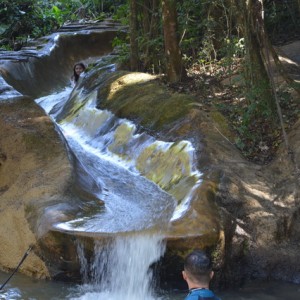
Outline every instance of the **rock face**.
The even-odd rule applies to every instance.
[[[78,87],[86,94],[97,88],[97,108],[110,110],[119,117],[130,119],[147,132],[167,141],[177,142],[183,139],[193,142],[197,156],[197,167],[203,174],[201,187],[193,192],[193,199],[190,209],[185,216],[171,223],[167,237],[166,274],[179,267],[184,253],[195,247],[208,248],[214,255],[218,285],[237,284],[248,278],[263,277],[300,282],[300,264],[297,251],[300,242],[299,227],[299,203],[300,123],[296,124],[288,137],[293,154],[292,160],[283,145],[276,160],[267,166],[259,166],[246,161],[239,153],[230,140],[230,132],[214,113],[203,112],[194,98],[171,93],[157,83],[154,77],[117,71],[98,83],[97,70],[91,70],[91,76],[82,81]],[[36,245],[35,254],[30,256],[23,265],[21,271],[32,276],[64,279],[77,277],[79,267],[71,235],[49,231],[51,224],[68,218],[68,212],[80,204],[81,199],[73,193],[73,171],[65,145],[51,121],[30,97],[19,96],[15,93],[12,98],[0,102],[0,240],[2,246],[0,250],[0,267],[6,270],[14,268],[30,244]],[[28,94],[32,97],[39,96],[58,86],[64,86],[69,79],[73,63],[87,57],[90,50],[94,51],[93,56],[100,56],[112,49],[104,46],[97,52],[97,47],[110,41],[113,35],[103,33],[104,39],[97,46],[76,50],[78,43],[89,39],[85,31],[77,37],[77,42],[71,45],[68,37],[59,38],[62,42],[52,55],[27,52],[15,59],[8,57],[0,66],[0,70],[7,83],[14,87],[22,94]],[[92,240],[88,238],[84,241],[87,248],[91,248]],[[91,46],[97,38],[91,34]],[[61,62],[67,52],[67,58]],[[146,80],[134,80],[142,77]],[[145,167],[140,163],[141,171]],[[9,85],[2,93],[9,90]]]
[[[0,119],[0,155],[1,159],[0,168],[0,238],[1,242],[0,257],[0,264],[2,269],[10,269],[15,268],[30,244],[36,245],[40,234],[47,231],[47,224],[41,222],[36,219],[42,210],[58,202],[62,202],[67,199],[72,179],[71,169],[66,150],[49,117],[29,98],[20,97],[1,102]],[[39,277],[51,277],[43,260],[36,255],[32,253],[22,266],[22,272]]]
[[[216,260],[216,265],[221,268],[218,278],[221,285],[238,285],[247,278],[255,277],[281,279],[296,282],[300,281],[299,266],[297,259],[297,249],[299,245],[299,151],[299,121],[288,136],[292,157],[288,154],[283,144],[276,160],[269,165],[263,166],[256,165],[245,160],[230,141],[230,132],[224,122],[216,121],[220,119],[215,112],[205,113],[197,108],[196,102],[190,102],[186,99],[179,100],[182,107],[185,100],[190,110],[175,111],[171,109],[179,106],[171,95],[167,96],[161,92],[153,98],[149,97],[150,91],[158,91],[160,87],[154,87],[150,84],[130,85],[130,93],[126,86],[123,74],[119,74],[113,81],[119,84],[120,93],[103,88],[98,91],[99,107],[110,109],[119,116],[129,118],[138,122],[149,130],[157,130],[161,136],[170,140],[185,139],[192,141],[199,151],[198,164],[200,170],[204,170],[204,180],[199,197],[195,200],[189,213],[190,217],[172,225],[168,242],[170,253],[174,252],[179,253],[198,246],[208,247],[214,244],[213,249]],[[208,236],[200,238],[199,231],[205,224],[216,228],[216,235],[213,239],[212,230]],[[213,222],[214,202],[218,204],[222,221]],[[141,89],[148,96],[131,98],[126,92],[136,95]],[[199,219],[195,218],[194,212],[199,212]],[[197,232],[198,225],[198,235],[193,236],[193,232]],[[204,220],[208,214],[210,221]],[[158,96],[165,100],[157,101]],[[115,87],[111,81],[109,87]],[[185,236],[182,240],[180,233]],[[150,120],[149,115],[153,116]]]

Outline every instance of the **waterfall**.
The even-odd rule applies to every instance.
[[[83,244],[77,239],[76,245],[78,257],[81,266],[80,270],[83,284],[73,289],[67,298],[75,300],[93,299],[114,300],[120,299],[129,300],[156,300],[160,297],[155,295],[151,265],[159,260],[165,250],[164,235],[156,232],[152,228],[159,227],[160,232],[166,227],[174,211],[175,203],[174,198],[162,190],[155,184],[140,175],[134,169],[126,170],[126,166],[117,157],[101,151],[106,139],[113,139],[113,133],[103,132],[103,128],[108,123],[124,126],[126,122],[130,128],[134,127],[128,121],[120,121],[107,111],[96,110],[91,103],[87,103],[75,120],[56,124],[66,139],[76,161],[75,169],[81,185],[84,183],[89,191],[94,191],[94,196],[105,200],[105,209],[98,208],[93,205],[90,214],[83,217],[77,216],[67,222],[56,224],[56,228],[67,231],[114,233],[120,232],[123,234],[110,236],[110,242],[94,239],[94,253],[92,257],[88,257]],[[72,94],[72,90],[68,87],[62,91],[35,100],[52,118],[56,123],[56,116]],[[153,138],[146,139],[142,136],[142,145],[155,142]],[[102,131],[101,136],[98,131]]]
[[[88,271],[91,275],[90,281],[80,287],[78,292],[81,296],[69,298],[73,300],[95,299],[100,300],[117,300],[121,299],[126,300],[151,300],[158,299],[158,296],[154,294],[154,290],[152,287],[153,274],[150,266],[157,261],[163,254],[165,250],[165,245],[162,235],[153,233],[138,233],[124,236],[118,236],[104,247],[102,241],[95,241],[94,256],[87,271],[86,259],[81,246],[78,253],[80,261],[84,263],[84,268],[82,268],[83,278]]]
[[[192,191],[201,181],[201,174],[196,168],[194,162],[194,149],[189,141],[168,142],[157,140],[152,136],[138,130],[136,126],[128,120],[118,118],[110,112],[96,108],[97,94],[95,89],[88,90],[79,85],[72,90],[69,86],[63,91],[35,100],[49,114],[66,140],[71,154],[74,167],[77,188],[81,194],[82,204],[73,208],[72,212],[68,213],[68,218],[52,225],[54,230],[81,236],[94,237],[94,248],[92,258],[90,253],[85,253],[84,245],[77,241],[77,250],[83,283],[68,299],[127,300],[152,300],[160,298],[154,293],[153,282],[152,265],[160,259],[165,250],[164,235],[171,220],[181,217],[189,205]],[[100,76],[95,76],[97,82],[101,80]]]

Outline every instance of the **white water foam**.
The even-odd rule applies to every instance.
[[[153,273],[150,266],[157,261],[163,254],[165,250],[165,244],[163,241],[163,236],[159,234],[138,233],[130,236],[118,236],[112,242],[105,246],[99,241],[95,243],[93,260],[89,267],[86,264],[82,270],[85,275],[90,273],[90,282],[78,287],[78,291],[71,295],[77,294],[77,296],[72,296],[67,299],[78,300],[120,300],[154,300],[163,299],[154,294],[154,290],[152,285]],[[84,255],[81,247],[78,256]],[[79,261],[86,262],[85,257],[81,257]]]

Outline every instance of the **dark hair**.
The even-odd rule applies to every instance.
[[[74,82],[77,82],[79,78],[79,76],[80,75],[76,74],[75,70],[76,66],[81,66],[83,69],[84,71],[86,68],[86,67],[84,63],[80,62],[78,63],[76,63],[73,68],[73,73],[72,80],[73,78]]]
[[[212,265],[211,261],[209,257],[204,251],[200,250],[194,250],[194,251],[187,255],[184,261],[184,270],[189,273],[189,275],[193,277],[195,280],[200,281],[204,281],[209,282],[212,269]]]

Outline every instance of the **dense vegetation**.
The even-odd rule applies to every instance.
[[[89,19],[100,20],[117,10],[120,1],[81,0],[58,0],[60,1],[52,0],[2,0],[0,4],[0,33],[1,39],[0,44],[2,48],[13,49],[16,44],[26,44],[27,40],[43,36],[55,31],[65,22],[76,21],[83,19]]]
[[[236,133],[235,138],[231,141],[250,159],[260,163],[266,163],[272,158],[280,142],[286,138],[285,133],[299,117],[299,102],[291,97],[291,91],[300,91],[299,87],[277,60],[276,53],[271,45],[283,43],[297,38],[300,33],[300,0],[253,0],[249,1],[229,0],[122,0],[14,0],[2,0],[0,4],[0,47],[7,50],[18,50],[25,46],[29,39],[40,37],[56,30],[66,22],[101,20],[107,17],[111,17],[129,26],[128,37],[116,37],[114,44],[119,50],[120,63],[123,67],[136,71],[150,72],[156,74],[168,74],[162,79],[179,92],[194,93],[206,109],[217,109],[223,113]],[[272,80],[271,59],[277,61],[277,67],[286,79],[285,85],[276,86]],[[223,78],[239,78],[239,84],[232,84],[225,89],[219,84]]]

